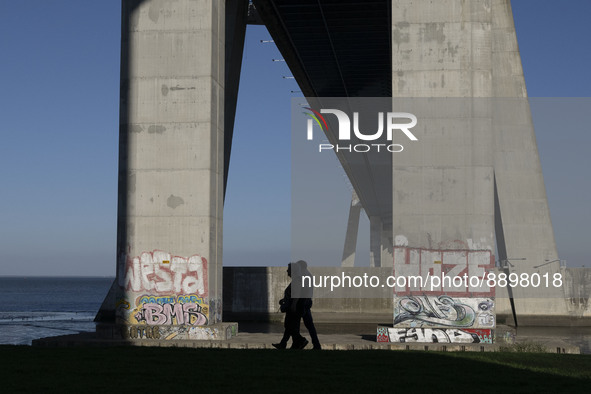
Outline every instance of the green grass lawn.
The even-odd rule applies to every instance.
[[[281,393],[320,392],[328,393],[339,392],[371,393],[376,392],[454,392],[477,393],[485,392],[518,393],[591,393],[591,356],[577,355],[528,353],[447,353],[374,350],[370,351],[309,351],[241,350],[127,347],[123,348],[36,348],[24,346],[0,346],[0,393],[27,392],[113,392],[125,390],[131,393],[176,392],[214,393],[273,392]]]

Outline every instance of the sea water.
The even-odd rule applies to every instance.
[[[113,278],[50,277],[0,277],[0,344],[19,344],[30,345],[32,340],[44,337],[64,335],[95,330],[94,318],[113,281]]]

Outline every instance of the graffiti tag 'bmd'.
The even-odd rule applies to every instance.
[[[399,304],[400,310],[404,312],[397,315],[394,321],[394,325],[409,320],[421,321],[435,325],[439,325],[451,327],[471,327],[474,322],[476,314],[474,310],[470,306],[459,303],[449,296],[444,295],[430,299],[434,302],[429,301],[429,297],[415,297],[411,296],[400,299]]]
[[[154,303],[143,304],[142,310],[135,317],[138,322],[145,321],[147,325],[161,325],[184,324],[198,326],[207,324],[207,318],[202,312],[202,307],[196,303],[174,304],[167,304],[161,305]]]

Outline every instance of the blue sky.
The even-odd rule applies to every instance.
[[[0,191],[0,275],[115,275],[119,80],[120,0],[58,0],[0,0],[0,69],[2,93],[0,97],[0,177],[2,184]],[[298,87],[293,80],[282,78],[291,74],[284,63],[271,61],[282,57],[273,44],[261,44],[260,39],[271,39],[263,27],[248,27],[229,184],[224,215],[225,265],[283,265],[289,257],[290,185],[290,101]],[[528,92],[531,97],[591,97],[591,53],[589,16],[591,12],[591,1],[513,0],[513,9]],[[591,166],[586,150],[591,146],[587,127],[537,135],[559,255],[573,266],[589,265],[591,253],[586,247],[591,234],[588,224],[591,220],[589,204],[591,185],[587,171]],[[265,148],[265,154],[251,154]]]

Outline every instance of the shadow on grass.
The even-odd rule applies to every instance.
[[[39,348],[12,346],[0,346],[0,377],[4,392],[95,392],[130,390],[137,392],[175,391],[218,392],[272,392],[289,393],[329,391],[334,392],[390,392],[401,389],[417,392],[459,392],[483,393],[504,391],[513,393],[588,392],[591,387],[591,357],[575,355],[500,353],[444,353],[389,351],[322,351],[231,350],[171,348]]]

